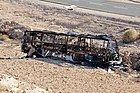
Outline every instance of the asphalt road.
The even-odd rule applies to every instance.
[[[69,5],[75,5],[79,7],[82,7],[92,9],[98,10],[106,12],[110,12],[124,15],[135,16],[140,17],[140,3],[138,4],[133,4],[125,3],[115,2],[107,0],[44,0],[42,1],[47,1],[59,3]]]

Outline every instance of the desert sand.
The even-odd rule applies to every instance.
[[[59,60],[38,58],[20,59],[27,55],[21,52],[21,39],[11,39],[4,42],[1,42],[0,47],[0,70],[1,74],[7,75],[12,77],[21,82],[25,82],[29,85],[37,86],[42,89],[51,93],[139,93],[140,89],[139,87],[140,85],[139,81],[140,81],[139,75],[134,71],[130,73],[118,71],[114,72],[115,71],[108,71],[104,69],[100,68],[89,67],[78,65],[74,65],[65,61]],[[71,31],[83,33],[100,34],[112,34],[118,37],[118,41],[123,33],[122,30],[128,27],[133,27],[140,33],[140,27],[138,22],[127,21],[113,18],[100,16],[92,13],[93,14],[77,11],[70,11],[66,10],[61,7],[60,8],[56,6],[51,6],[51,4],[35,2],[33,3],[29,0],[0,0],[0,26],[2,31],[16,31],[12,29],[15,29],[19,31],[24,31],[23,29],[27,28],[36,29],[46,29],[51,31],[62,32],[67,32]],[[140,53],[139,48],[140,50],[140,42],[139,40],[134,43],[126,45],[120,45],[120,50],[124,52],[127,51]],[[10,92],[4,89],[0,89],[0,93],[8,93]],[[11,21],[12,21],[18,24],[12,25]],[[36,93],[42,93],[41,91]],[[34,93],[33,91],[29,93]],[[11,92],[14,93],[16,92]]]

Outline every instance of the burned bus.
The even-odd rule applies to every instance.
[[[22,51],[25,53],[27,53],[27,57],[44,57],[42,58],[51,57],[58,57],[62,58],[71,62],[78,63],[85,63],[105,65],[114,65],[121,64],[121,58],[120,58],[118,45],[116,39],[111,35],[101,35],[83,34],[70,32],[66,33],[61,33],[46,31],[26,31],[24,34],[24,36],[22,44]]]

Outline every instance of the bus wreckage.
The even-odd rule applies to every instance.
[[[28,55],[25,57],[44,57],[42,58],[51,57],[59,57],[71,62],[78,63],[88,63],[98,65],[103,65],[107,66],[116,65],[120,65],[121,63],[121,58],[119,54],[119,50],[117,42],[115,38],[111,35],[101,35],[83,34],[76,33],[70,32],[66,33],[59,33],[47,31],[26,31],[24,34],[24,38],[22,44],[22,51]]]

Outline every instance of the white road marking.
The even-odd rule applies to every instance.
[[[127,11],[128,7],[124,7],[118,6],[114,6],[114,8],[125,9],[126,9]]]
[[[80,0],[74,0],[72,1],[77,1],[78,2]]]
[[[102,6],[100,5],[104,5],[101,3],[89,2],[91,4],[98,5]]]

